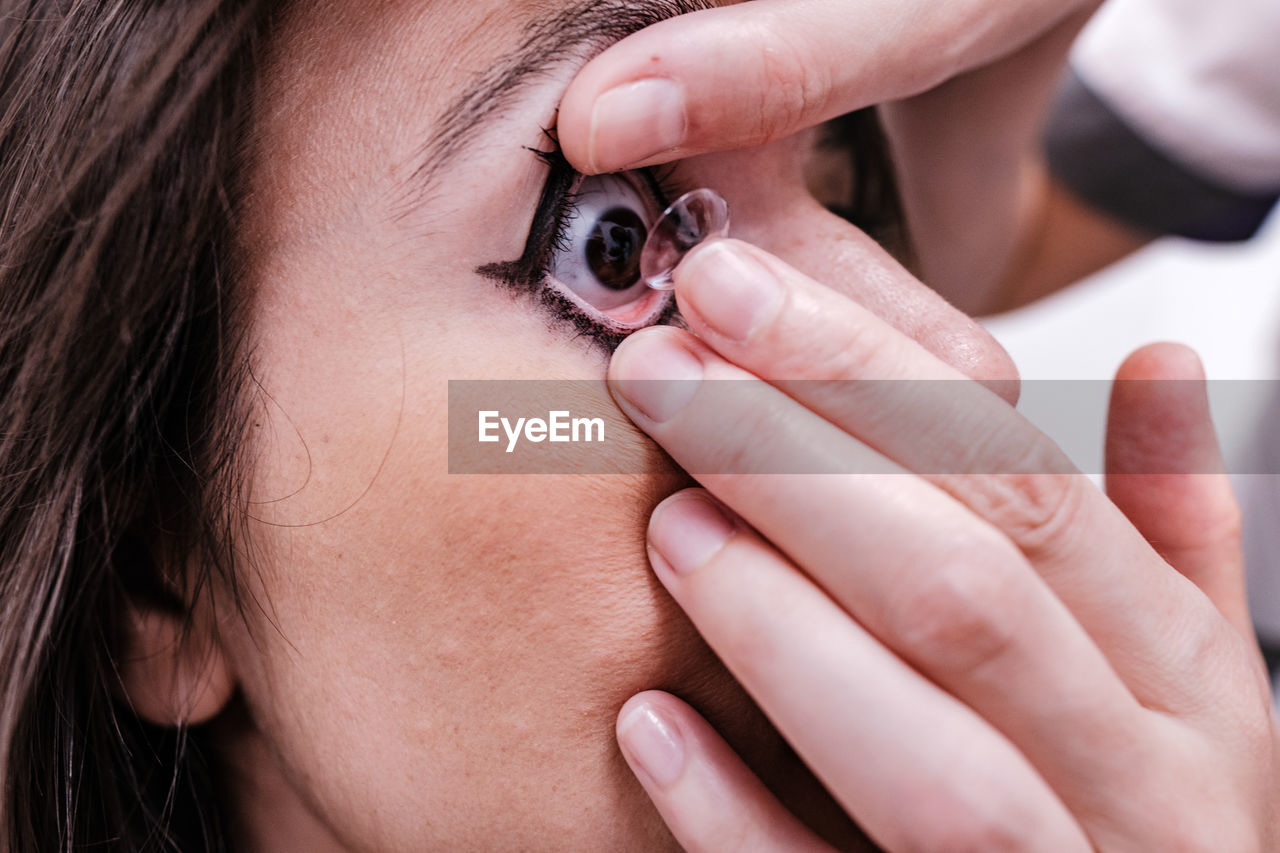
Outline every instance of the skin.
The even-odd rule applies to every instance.
[[[497,286],[476,268],[520,256],[546,170],[523,146],[539,146],[565,88],[586,57],[572,57],[530,87],[472,142],[425,201],[406,190],[421,146],[460,89],[519,42],[523,26],[547,3],[401,3],[299,7],[274,35],[252,136],[255,166],[241,223],[252,301],[256,393],[247,463],[251,517],[240,543],[245,613],[237,613],[224,590],[197,604],[197,642],[176,646],[177,625],[160,613],[136,618],[126,686],[137,710],[161,723],[209,721],[222,744],[239,850],[662,849],[677,843],[623,760],[614,737],[615,718],[628,696],[662,686],[697,708],[788,806],[837,844],[854,846],[853,825],[716,658],[649,569],[644,535],[653,506],[689,481],[614,405],[603,382],[608,356],[525,298]],[[811,200],[802,180],[808,144],[802,139],[682,163],[682,181],[720,187],[737,213],[737,233],[848,293],[957,370],[988,380],[1014,376],[1008,358],[988,336],[912,277],[860,232]],[[658,471],[650,476],[462,477],[447,474],[447,379],[576,378],[599,383],[583,408],[602,407],[624,440],[626,465]]]
[[[1140,352],[1122,369],[1109,423],[1109,480],[1114,503],[1073,470],[1054,445],[999,399],[973,385],[939,397],[857,380],[909,377],[934,380],[962,377],[867,311],[752,246],[725,240],[695,250],[677,270],[677,292],[692,331],[657,329],[638,333],[621,346],[609,371],[623,408],[689,470],[704,471],[702,486],[666,500],[650,519],[649,546],[655,572],[707,639],[851,815],[888,850],[1016,849],[1020,850],[1271,849],[1278,829],[1274,798],[1280,771],[1266,672],[1248,623],[1236,505],[1215,445],[1198,361],[1187,349],[1167,345]],[[618,720],[623,749],[687,850],[725,850],[724,827],[737,825],[765,851],[819,843],[794,823],[686,706],[661,693],[631,699]],[[756,460],[813,458],[848,476],[756,472]],[[693,379],[771,380],[729,396]],[[725,809],[691,807],[727,787],[737,792]],[[978,474],[950,473],[946,459]]]
[[[566,156],[584,172],[605,171],[764,144],[859,108],[877,104],[890,137],[921,279],[967,313],[981,315],[1013,308],[1065,286],[1147,244],[1154,235],[1139,232],[1085,206],[1049,176],[1040,154],[1039,131],[1071,43],[1098,5],[1097,0],[996,2],[977,0],[940,4],[919,0],[750,0],[666,21],[624,40],[589,63],[565,95],[559,122]],[[630,87],[649,79],[667,80],[682,99],[681,122],[656,121],[657,105],[635,102]],[[654,130],[674,125],[682,130],[677,139]]]
[[[929,407],[846,381],[960,376],[879,318],[760,248],[727,240],[696,249],[676,272],[677,294],[690,331],[650,330],[631,337],[617,353],[609,373],[624,410],[705,486],[670,498],[652,516],[648,540],[655,573],[734,672],[846,809],[887,849],[1265,850],[1276,841],[1277,738],[1265,672],[1248,624],[1239,542],[1239,514],[1222,471],[1194,354],[1170,345],[1141,350],[1120,369],[1121,380],[1188,379],[1193,383],[1120,383],[1113,398],[1108,434],[1108,496],[1075,473],[1052,445],[996,398],[960,392]],[[1094,4],[1037,2],[932,4],[757,0],[676,19],[635,35],[594,60],[573,83],[561,111],[562,140],[571,160],[590,170],[766,143],[849,109],[883,101],[925,280],[976,305],[1014,305],[1143,244],[1147,236],[1126,233],[1047,185],[1032,152],[1038,116],[1070,42]],[[663,692],[629,700],[617,723],[622,748],[677,837],[696,850],[820,848],[689,707]],[[773,460],[817,457],[833,469],[899,473],[841,479],[753,473]],[[610,91],[655,92],[641,81],[657,78],[665,95],[622,113]],[[734,399],[688,379],[764,379]],[[684,120],[662,118],[675,92]],[[945,473],[951,464],[990,473],[975,477]],[[678,378],[679,387],[639,381]]]
[[[403,205],[407,165],[448,94],[517,41],[523,7],[393,5],[300,12],[278,36],[255,135],[260,160],[243,226],[254,282],[259,402],[250,470],[254,518],[241,549],[251,557],[249,618],[213,613],[210,646],[191,669],[195,700],[165,707],[187,684],[137,694],[159,721],[214,715],[232,771],[233,807],[244,849],[603,848],[788,849],[852,843],[843,809],[889,848],[1171,849],[1178,842],[1260,850],[1269,842],[1275,743],[1257,651],[1244,639],[1232,504],[1219,479],[1140,482],[1114,506],[1072,478],[856,478],[827,483],[703,476],[706,488],[653,505],[685,481],[677,470],[650,478],[459,478],[446,475],[446,378],[600,377],[606,358],[475,272],[477,266],[518,256],[541,178],[512,140],[536,146],[573,69],[541,79],[449,173],[428,206]],[[634,335],[609,366],[613,380],[660,375],[681,348],[711,375],[839,378],[1013,376],[999,350],[853,228],[825,214],[803,190],[804,140],[800,139],[684,161],[684,180],[724,188],[751,256],[774,273],[781,302],[737,344],[707,304],[747,307],[740,294],[698,302],[698,283],[714,282],[705,248],[678,275],[678,296],[696,334],[662,329]],[[798,429],[727,451],[743,462],[807,433],[830,460],[882,458],[911,471],[937,443],[824,399],[774,398]],[[913,93],[1066,22],[1032,3],[1044,17],[1011,15],[939,62],[871,93],[877,98]],[[1148,471],[1142,453],[1204,451],[1203,418],[1191,420],[1162,452],[1143,418],[1170,400],[1123,400],[1113,421],[1118,474]],[[687,469],[703,469],[709,444],[678,411],[658,421],[614,385],[622,409]],[[975,387],[983,435],[992,427],[1052,459],[1000,398]],[[683,612],[833,794],[840,808],[824,806],[808,774],[682,616]],[[1165,561],[1147,542],[1169,518],[1194,519]],[[1154,355],[1132,375],[1187,374],[1176,354]],[[173,636],[139,618],[136,639],[145,651]],[[932,35],[961,30],[984,10],[971,2]],[[644,461],[662,459],[637,430],[631,452]],[[658,810],[648,804],[612,741],[615,718],[622,751]],[[945,454],[991,446],[961,433]],[[1084,731],[1075,751],[1043,732]],[[778,121],[756,144],[796,129]],[[945,411],[910,423],[947,423]],[[572,153],[573,119],[561,127]]]

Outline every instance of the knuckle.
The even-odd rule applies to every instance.
[[[1240,749],[1253,754],[1265,754],[1275,736],[1272,707],[1274,701],[1269,674],[1265,663],[1253,648],[1252,641],[1243,637],[1235,627],[1221,619],[1212,603],[1201,601],[1199,611],[1186,619],[1179,638],[1174,642],[1170,669],[1177,672],[1195,672],[1203,674],[1198,688],[1187,687],[1178,693],[1179,707],[1213,722],[1234,735],[1233,741]]]
[[[831,84],[823,64],[812,60],[800,40],[788,36],[786,26],[780,25],[761,36],[760,43],[761,103],[757,114],[759,118],[754,138],[755,144],[763,144],[791,134],[813,122],[816,115],[821,113],[827,100]]]
[[[771,326],[763,330],[762,343],[768,350],[771,371],[778,376],[831,380],[842,382],[859,379],[885,380],[897,378],[899,371],[893,370],[884,357],[888,335],[885,330],[872,323],[850,323],[837,326],[805,299],[790,295]]]
[[[1045,473],[1023,467],[1020,473],[1002,474],[983,477],[984,487],[978,497],[979,505],[975,509],[1028,553],[1044,551],[1060,545],[1080,530],[1077,521],[1082,513],[1085,491],[1081,474]]]
[[[778,394],[775,389],[756,379],[716,382],[709,392],[705,401],[700,401],[700,410],[711,423],[706,429],[698,429],[699,434],[716,436],[716,441],[704,445],[703,456],[692,473],[734,475],[749,475],[820,472],[831,463],[808,442],[799,439],[805,412]]]
[[[949,671],[972,673],[1006,656],[1016,641],[1016,620],[1011,618],[1017,611],[1011,586],[1005,574],[992,563],[985,565],[967,561],[942,566],[931,572],[923,582],[915,583],[900,600],[890,617],[890,632],[904,653],[934,667],[941,667]]]
[[[839,329],[838,335],[832,335],[819,340],[816,345],[823,347],[817,354],[822,360],[819,364],[826,363],[827,378],[846,379],[890,380],[899,378],[901,371],[897,363],[885,357],[892,335],[885,327],[873,323],[858,323]],[[896,388],[899,393],[910,393],[912,383],[896,384],[882,386],[887,389]]]
[[[1240,678],[1243,673],[1248,679],[1248,671],[1238,666],[1235,652],[1240,638],[1235,629],[1219,617],[1213,604],[1206,600],[1196,599],[1188,603],[1175,624],[1166,644],[1164,663],[1168,673],[1199,673],[1200,677],[1189,683],[1183,679],[1169,686],[1165,693],[1167,704],[1186,713],[1205,714],[1221,713],[1219,690],[1227,689],[1239,697],[1241,687],[1249,682]]]

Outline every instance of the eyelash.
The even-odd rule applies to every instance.
[[[553,253],[566,250],[570,223],[579,199],[573,188],[582,176],[564,158],[553,132],[543,130],[552,146],[550,150],[527,149],[547,165],[549,171],[534,217],[525,248],[519,260],[482,266],[478,272],[512,288],[530,295],[557,320],[569,325],[578,334],[611,353],[633,330],[620,330],[604,325],[547,284]],[[677,197],[684,191],[669,166],[663,170],[647,169],[638,171],[660,210],[668,205],[668,199]],[[675,302],[671,300],[669,305],[653,324],[684,326]]]

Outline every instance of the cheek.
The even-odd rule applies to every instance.
[[[519,847],[556,834],[609,847],[609,839],[663,838],[652,811],[616,752],[613,729],[617,709],[638,690],[668,686],[713,707],[740,707],[744,699],[651,575],[643,546],[648,514],[659,499],[686,484],[683,476],[450,476],[442,381],[409,389],[402,412],[366,379],[338,405],[331,399],[308,403],[285,392],[260,459],[254,490],[264,498],[252,536],[260,562],[261,619],[235,653],[251,711],[303,795],[346,838],[386,835],[449,847],[484,826],[496,845]],[[640,440],[641,453],[657,453]]]

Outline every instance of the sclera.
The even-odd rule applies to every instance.
[[[641,277],[645,284],[656,290],[670,290],[674,288],[673,271],[687,253],[705,240],[727,236],[730,225],[729,205],[718,193],[708,188],[699,188],[683,195],[667,208],[651,229],[642,250],[640,266]]]

